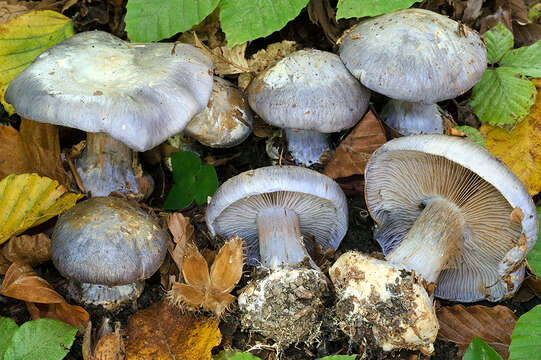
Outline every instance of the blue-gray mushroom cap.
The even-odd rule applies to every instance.
[[[146,213],[123,199],[111,197],[95,197],[79,203],[61,215],[58,220],[52,236],[52,259],[55,266],[63,276],[85,283],[97,284],[113,286],[129,284],[150,277],[160,266],[166,255],[168,243],[168,235],[164,232],[156,221]]]
[[[75,128],[89,132],[104,132],[137,151],[145,151],[159,144],[182,130],[194,116],[205,108],[209,100],[213,84],[212,73],[213,66],[211,60],[200,50],[188,44],[146,43],[128,43],[106,32],[92,31],[77,34],[48,49],[38,56],[31,65],[15,77],[6,91],[5,98],[8,103],[12,104],[18,114],[32,120]]]
[[[338,56],[329,52],[312,49],[298,51],[284,58],[258,75],[246,90],[249,104],[259,116],[272,125],[283,128],[318,131],[324,133],[337,132],[351,127],[360,120],[367,108],[370,94],[347,70]]]
[[[481,79],[487,65],[486,48],[478,33],[447,17],[424,9],[405,9],[363,21],[344,35],[340,48],[340,57],[351,73],[365,86],[372,90],[394,99],[428,104],[456,97],[468,90]]]
[[[294,166],[270,166],[244,172],[226,181],[214,194],[206,212],[206,222],[212,236],[219,234],[223,236],[239,235],[248,245],[248,259],[254,264],[259,257],[258,231],[256,222],[259,211],[273,206],[286,208],[294,211],[298,216],[301,231],[303,235],[311,235],[318,244],[325,250],[331,248],[336,249],[347,231],[348,225],[348,211],[346,197],[338,184],[330,178],[313,170]]]

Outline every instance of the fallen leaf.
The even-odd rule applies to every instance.
[[[264,70],[278,61],[296,51],[299,46],[296,42],[287,40],[286,40],[268,45],[266,49],[262,49],[255,53],[248,61],[249,67],[252,72],[258,73]]]
[[[531,290],[538,299],[541,299],[541,279],[533,275],[530,275],[525,279],[524,284],[525,285]]]
[[[221,334],[218,326],[220,321],[216,318],[208,318],[201,316],[197,317],[189,312],[184,312],[165,302],[152,303],[148,308],[139,311],[128,320],[127,329],[126,360],[163,360],[167,359],[184,360],[207,360],[211,358],[211,350],[221,342]]]
[[[22,118],[19,132],[10,126],[4,126],[0,125],[0,179],[12,174],[36,173],[58,181],[66,187],[70,186],[71,182],[70,178],[62,166],[58,129],[56,125],[49,124],[45,124]]]
[[[436,311],[440,326],[438,334],[439,339],[455,343],[459,350],[458,356],[462,356],[470,343],[474,337],[478,337],[485,341],[492,347],[503,357],[507,359],[509,355],[508,347],[511,341],[511,335],[516,323],[517,319],[516,315],[507,307],[499,305],[492,307],[477,305],[465,307],[459,303],[458,305],[442,307]]]
[[[324,174],[334,179],[364,174],[364,170],[370,156],[375,150],[386,142],[385,130],[378,119],[374,115],[370,110],[359,123],[355,126],[351,132],[341,143],[336,150],[335,154],[325,167]]]
[[[6,273],[4,280],[0,288],[0,295],[14,298],[26,302],[27,308],[33,320],[41,318],[50,318],[62,321],[76,327],[80,326],[84,327],[89,320],[89,314],[82,307],[68,304],[50,285],[47,281],[38,276],[29,264],[21,264],[16,262],[11,265]]]
[[[121,327],[119,322],[115,322],[115,328],[114,333],[109,323],[111,321],[107,317],[103,321],[101,326],[97,329],[94,338],[92,336],[92,323],[90,320],[85,330],[83,340],[82,351],[84,360],[121,360],[125,359],[124,342],[121,333]]]
[[[541,39],[541,24],[534,23],[530,23],[525,25],[520,25],[516,23],[513,23],[513,33],[515,37],[515,43],[516,47],[528,46],[533,44]]]
[[[35,235],[24,235],[16,237],[12,237],[8,242],[0,246],[0,274],[5,274],[12,262],[16,262],[28,264],[33,267],[51,259],[51,240],[45,233],[40,233]]]
[[[528,116],[513,129],[509,131],[501,128],[488,125],[482,125],[480,131],[485,137],[486,148],[493,154],[502,160],[521,181],[532,196],[541,191],[541,90],[541,78],[531,80],[538,90],[536,101],[531,108]]]
[[[19,175],[10,175],[0,181],[0,244],[6,241],[13,236],[20,234],[29,228],[40,224],[59,214],[75,205],[76,201],[85,195],[70,193],[56,181],[36,174],[23,174]]]
[[[0,101],[4,106],[9,114],[15,113],[13,107],[4,100],[4,94],[10,82],[17,74],[23,70],[41,53],[48,48],[60,42],[66,38],[74,34],[73,23],[68,17],[56,12],[48,10],[34,11],[26,13],[0,25],[0,39],[2,46],[0,53]]]
[[[220,249],[214,260],[209,274],[208,263],[194,245],[187,246],[182,268],[185,284],[180,283],[174,284],[168,295],[168,299],[174,304],[180,307],[187,307],[193,309],[201,308],[214,313],[219,317],[236,298],[229,293],[239,281],[242,275],[243,259],[243,242],[241,238],[235,236]]]
[[[27,1],[19,1],[15,2],[9,1],[0,1],[0,24],[2,24],[29,11],[32,6],[31,2]]]
[[[174,245],[169,246],[169,253],[180,271],[182,269],[183,259],[185,251],[185,246],[189,243],[194,244],[194,227],[190,222],[190,218],[184,216],[179,212],[175,212],[169,216],[168,222],[168,227],[173,237]]]

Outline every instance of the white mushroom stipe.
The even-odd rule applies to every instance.
[[[288,149],[296,163],[298,164],[313,165],[311,164],[321,163],[322,155],[327,152],[331,152],[327,134],[316,131],[289,129],[285,128],[285,133],[288,144]]]
[[[390,99],[383,108],[380,115],[383,120],[387,125],[396,130],[401,134],[405,136],[424,134],[442,134],[444,130],[443,116],[440,112],[437,104],[424,104],[416,102],[407,102],[398,100]]]
[[[270,207],[260,211],[257,216],[257,225],[259,240],[259,246],[262,265],[271,268],[276,268],[281,265],[295,265],[299,263],[309,256],[303,242],[297,214],[292,210],[280,207]]]
[[[452,202],[440,197],[436,197],[425,200],[422,205],[424,208],[403,240],[386,258],[391,263],[403,267],[409,270],[413,270],[429,282],[436,282],[442,269],[456,267],[457,259],[462,261],[461,252],[462,240],[466,225],[464,217],[460,209]]]

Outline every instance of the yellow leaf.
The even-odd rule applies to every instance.
[[[33,11],[20,16],[0,25],[0,100],[10,115],[14,113],[13,107],[5,102],[4,97],[5,92],[9,84],[17,74],[26,68],[41,52],[74,34],[73,25],[72,21],[67,17],[59,13],[49,10]]]
[[[56,181],[36,174],[25,174],[17,175],[13,174],[8,176],[0,181],[0,244],[6,241],[12,236],[20,234],[29,228],[40,224],[46,221],[72,207],[83,195],[69,192]]]
[[[211,358],[211,349],[221,343],[221,334],[218,326],[220,321],[216,318],[208,318],[180,310],[164,302],[150,304],[148,308],[139,311],[128,320],[127,331],[126,360],[164,360],[168,359],[185,360],[207,360]]]
[[[502,160],[521,181],[532,196],[541,191],[541,84],[541,78],[532,80],[538,91],[536,101],[532,107],[528,116],[513,129],[510,131],[500,128],[488,125],[483,125],[480,129],[481,133],[486,137],[486,148],[493,154]]]

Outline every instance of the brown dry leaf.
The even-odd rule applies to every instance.
[[[533,275],[530,275],[525,279],[524,284],[525,285],[532,291],[537,298],[541,299],[541,279]]]
[[[248,61],[249,67],[251,72],[260,72],[264,70],[278,61],[294,52],[298,49],[298,44],[293,41],[284,40],[276,43],[269,44],[266,49],[262,49],[255,53]]]
[[[49,237],[43,233],[41,233],[34,235],[25,235],[13,237],[7,242],[0,246],[0,274],[5,274],[12,262],[16,262],[28,264],[31,266],[37,265],[49,260],[51,256],[51,241]]]
[[[516,23],[513,23],[513,33],[515,37],[515,43],[516,47],[528,46],[533,44],[541,39],[541,24],[534,23],[530,23],[525,25],[520,25]]]
[[[235,236],[223,246],[215,258],[209,274],[208,264],[204,257],[200,254],[195,245],[188,245],[186,248],[186,253],[183,264],[182,271],[186,284],[179,283],[174,284],[168,295],[169,300],[174,304],[178,306],[185,306],[189,308],[196,309],[200,307],[219,316],[224,312],[236,298],[228,293],[233,289],[240,279],[242,275],[243,259],[243,240],[239,237]]]
[[[0,1],[0,24],[6,23],[8,21],[25,13],[30,11],[32,8],[32,2],[28,1],[19,1],[15,2],[9,1]]]
[[[105,318],[103,321],[101,326],[97,329],[94,338],[92,336],[92,323],[89,321],[84,333],[82,348],[83,358],[85,360],[125,360],[124,342],[121,335],[121,327],[119,322],[115,322],[115,328],[114,333],[111,328],[109,319]]]
[[[25,301],[32,319],[47,318],[53,318],[64,322],[76,327],[82,326],[84,327],[89,320],[89,314],[82,307],[68,304],[50,285],[49,283],[37,275],[29,265],[15,262],[11,265],[6,273],[4,280],[0,288],[0,295],[6,296]]]
[[[180,271],[182,268],[183,259],[185,251],[185,246],[189,243],[193,244],[194,236],[194,227],[190,222],[190,218],[183,216],[179,211],[170,215],[167,222],[168,223],[168,227],[173,237],[174,245],[169,247],[169,253]]]
[[[478,305],[466,307],[460,304],[456,305],[442,307],[436,311],[440,327],[438,334],[439,339],[452,342],[456,344],[459,350],[458,356],[462,356],[473,338],[478,337],[485,341],[492,347],[503,357],[507,359],[509,355],[508,348],[511,341],[511,334],[515,326],[517,318],[515,314],[507,307],[499,305],[493,307],[489,307]]]
[[[374,115],[370,110],[361,121],[355,126],[351,132],[341,143],[336,150],[334,155],[325,168],[324,174],[334,179],[364,174],[364,170],[367,162],[370,156],[375,150],[386,142],[385,130],[378,119]]]
[[[536,194],[541,190],[541,82],[541,78],[532,80],[538,91],[536,101],[532,107],[528,116],[513,129],[509,132],[504,129],[488,125],[484,125],[480,128],[480,132],[485,136],[485,140],[486,148],[493,154],[502,160],[521,181],[532,196]]]
[[[71,181],[68,175],[62,165],[58,129],[55,125],[49,124],[45,124],[22,118],[19,132],[13,128],[8,126],[0,126],[0,179],[5,177],[10,174],[36,173],[58,181],[68,189]]]
[[[211,349],[221,343],[221,334],[218,327],[219,319],[215,318],[197,317],[189,312],[184,312],[165,302],[156,302],[145,309],[139,311],[128,320],[127,331],[126,360],[174,360],[207,360],[211,358]]]

